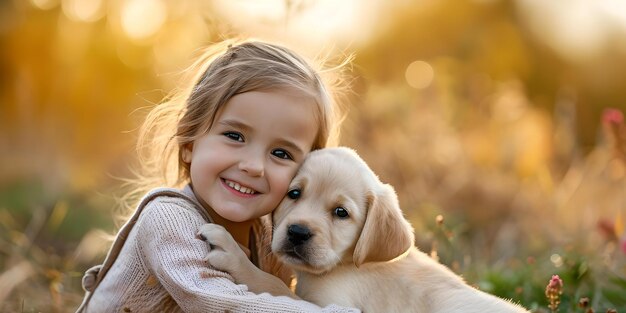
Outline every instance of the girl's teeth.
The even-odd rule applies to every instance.
[[[242,193],[251,194],[255,193],[254,192],[252,189],[245,187],[242,186],[237,183],[230,181],[226,181],[227,185],[236,190]]]

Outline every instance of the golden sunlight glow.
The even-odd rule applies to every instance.
[[[236,28],[245,32],[252,32],[258,36],[278,39],[282,41],[289,41],[296,44],[302,48],[311,48],[319,51],[319,46],[338,43],[344,43],[348,45],[362,43],[373,33],[375,28],[380,26],[380,15],[383,1],[379,0],[360,1],[356,0],[349,0],[335,1],[331,0],[299,1],[269,0],[260,1],[254,0],[224,0],[215,2],[216,12],[229,21]]]
[[[121,10],[121,25],[123,30],[131,39],[142,40],[150,37],[155,34],[160,30],[167,18],[167,8],[165,3],[161,0],[126,0],[123,4]]]
[[[621,26],[626,31],[626,1],[620,0],[605,0],[603,1],[598,1],[597,3],[600,7],[600,9],[604,11],[608,16],[614,18],[615,22]]]
[[[574,61],[594,60],[614,39],[615,26],[619,26],[623,34],[626,30],[626,3],[622,0],[608,0],[598,1],[576,0],[568,1],[567,6],[559,1],[525,0],[518,0],[517,2],[521,13],[536,36],[563,56]]]
[[[65,15],[69,18],[76,21],[89,22],[93,22],[98,20],[103,17],[105,12],[103,0],[63,0],[62,4],[62,8]]]
[[[161,30],[154,40],[152,48],[155,62],[155,70],[160,76],[168,88],[177,88],[176,75],[167,75],[171,73],[179,72],[190,60],[190,57],[195,49],[202,45],[202,42],[211,36],[210,30],[206,25],[201,15],[193,15],[187,14],[184,19],[178,19]],[[170,16],[175,13],[169,12]]]
[[[53,8],[59,4],[59,0],[30,0],[31,4],[35,6],[37,8],[45,10],[48,10]]]
[[[434,71],[431,65],[424,61],[413,61],[407,68],[405,73],[405,77],[408,84],[412,87],[416,89],[423,89],[427,87],[432,83],[434,76]]]
[[[262,20],[275,20],[283,18],[287,13],[287,9],[284,0],[267,0],[265,1],[245,1],[245,4],[241,1],[228,1],[227,3],[237,9],[238,12],[244,16],[251,16],[256,15]]]

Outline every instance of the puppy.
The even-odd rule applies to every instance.
[[[274,228],[271,248],[281,261],[295,270],[297,278],[296,294],[301,298],[321,306],[332,304],[358,308],[366,312],[452,312],[477,313],[528,312],[524,308],[471,287],[450,270],[414,247],[413,228],[403,216],[394,190],[389,184],[383,184],[368,166],[353,150],[346,148],[327,148],[310,153],[292,182],[288,194],[273,213]],[[246,260],[242,260],[242,254],[234,250],[237,246],[230,234],[218,225],[209,224],[201,227],[200,234],[214,246],[208,256],[209,263],[216,268],[230,273],[236,282],[252,286],[255,292],[276,290],[271,281],[259,278],[267,275]]]

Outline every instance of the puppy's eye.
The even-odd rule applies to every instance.
[[[288,191],[287,195],[290,199],[295,200],[299,198],[300,198],[301,194],[301,190],[296,188]]]
[[[336,207],[334,210],[334,215],[342,219],[344,219],[348,217],[349,215],[348,211],[345,208],[341,207]]]

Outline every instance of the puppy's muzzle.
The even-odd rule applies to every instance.
[[[288,239],[294,246],[298,246],[303,244],[307,242],[313,235],[313,234],[309,228],[305,226],[297,224],[293,224],[288,227],[287,231]]]

